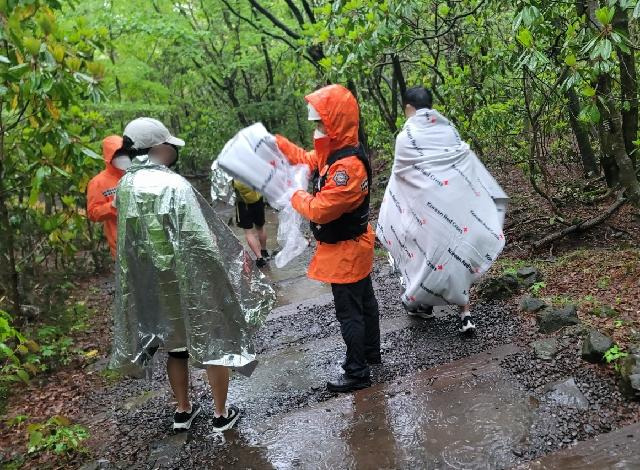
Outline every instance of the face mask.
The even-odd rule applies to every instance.
[[[114,158],[111,163],[116,168],[125,171],[131,166],[131,159],[127,156],[121,156]]]
[[[314,140],[316,139],[320,139],[326,137],[326,134],[325,134],[318,129],[315,129],[314,134]]]
[[[314,132],[314,148],[320,166],[323,166],[327,159],[330,153],[331,149],[331,140],[329,137],[318,131]]]

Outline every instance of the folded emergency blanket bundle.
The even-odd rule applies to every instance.
[[[261,123],[256,123],[238,132],[225,146],[212,166],[212,197],[224,199],[225,191],[222,187],[225,180],[220,174],[220,169],[264,195],[270,205],[279,211],[278,241],[281,248],[275,259],[276,267],[282,267],[305,250],[308,244],[302,232],[302,218],[292,207],[290,201],[292,194],[299,189],[307,189],[309,168],[305,165],[291,165],[278,148],[275,137],[267,131]]]
[[[405,290],[401,300],[410,308],[420,305],[468,304],[470,285],[487,271],[504,247],[505,241],[502,230],[508,197],[466,143],[461,140],[454,126],[443,116],[434,110],[422,109],[407,121],[396,142],[395,161],[380,211],[376,230],[378,238],[389,252],[394,267],[400,274]]]

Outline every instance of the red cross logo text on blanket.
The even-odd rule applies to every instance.
[[[334,182],[335,182],[336,186],[346,186],[348,182],[349,178],[348,174],[344,170],[340,170],[335,173],[335,174],[333,178]]]

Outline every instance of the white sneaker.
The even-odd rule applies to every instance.
[[[469,313],[460,319],[460,323],[459,332],[464,333],[469,333],[474,332],[476,328],[475,324],[471,321],[471,316]]]

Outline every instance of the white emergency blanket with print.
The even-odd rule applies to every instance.
[[[309,170],[307,165],[291,165],[278,148],[275,137],[267,131],[261,123],[256,123],[238,132],[231,140],[229,140],[217,158],[217,165],[227,173],[265,196],[270,205],[279,211],[277,239],[281,248],[275,258],[276,267],[281,268],[305,250],[309,244],[302,231],[303,218],[292,207],[290,201],[292,194],[296,191],[302,189],[306,190],[308,185],[308,174]]]
[[[393,266],[399,272],[405,290],[401,299],[410,309],[422,305],[468,304],[470,285],[489,269],[503,248],[505,241],[502,229],[508,197],[467,144],[461,140],[455,127],[443,116],[434,110],[422,109],[414,116],[408,119],[396,142],[395,161],[380,211],[376,231],[379,240],[389,252]]]

